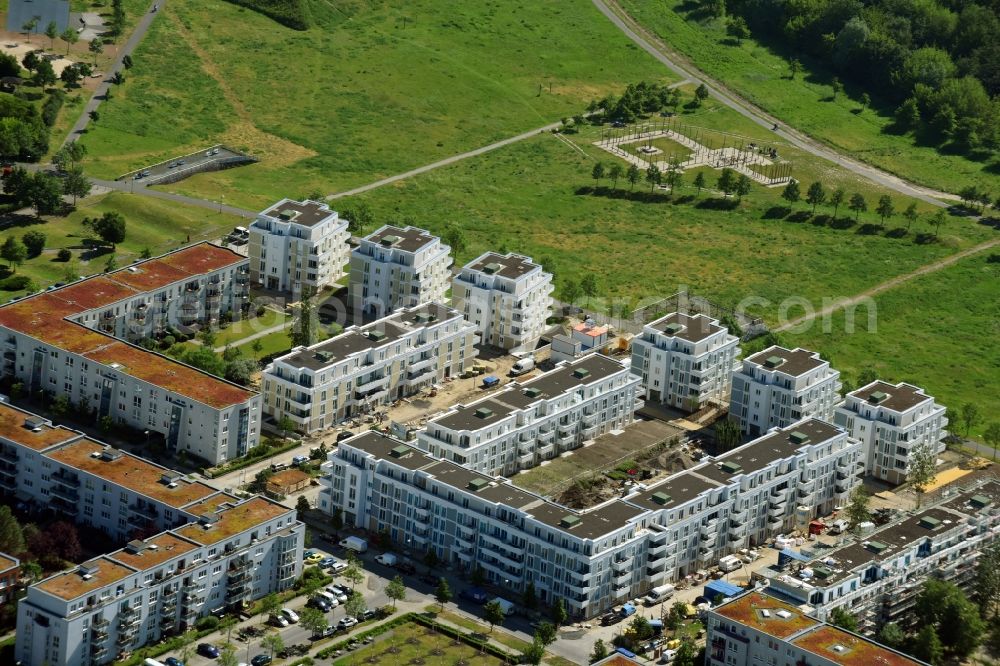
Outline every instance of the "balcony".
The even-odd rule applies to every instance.
[[[102,642],[108,638],[109,634],[106,628],[99,628],[93,627],[91,630],[90,639],[91,643],[98,643]]]
[[[530,467],[534,466],[535,457],[535,453],[525,453],[518,456],[517,461],[519,466],[523,468]]]
[[[404,383],[409,386],[429,379],[433,376],[432,372],[432,368],[426,367],[422,369],[408,372]]]
[[[660,544],[653,544],[648,548],[647,552],[649,559],[659,559],[665,556],[667,548],[667,543],[662,543]]]
[[[149,519],[156,519],[158,516],[158,512],[156,508],[147,504],[133,504],[129,506],[131,512],[142,516]]]
[[[837,479],[847,479],[851,474],[851,466],[846,464],[838,464],[836,468]]]
[[[364,381],[360,381],[354,386],[356,393],[369,393],[384,387],[387,386],[389,379],[389,375],[380,375],[382,376],[371,377]]]
[[[634,561],[634,557],[627,557],[620,559],[615,559],[612,563],[612,569],[617,573],[630,572]]]
[[[18,454],[14,450],[5,448],[0,452],[0,460],[2,460],[11,463],[17,463],[19,460]]]
[[[589,414],[584,414],[581,419],[585,428],[591,427],[597,425],[598,419],[598,415],[596,412]]]
[[[835,493],[840,494],[846,494],[850,492],[851,484],[849,479],[842,480],[835,480]]]
[[[780,528],[784,523],[784,521],[782,517],[771,516],[768,520],[768,527],[773,530]]]
[[[555,453],[555,444],[550,443],[543,446],[538,447],[537,451],[538,455],[542,458],[548,458],[552,457]]]
[[[612,586],[617,589],[630,586],[632,578],[632,570],[614,574],[612,578]]]
[[[565,424],[557,426],[557,434],[560,439],[574,436],[576,432],[576,424]]]
[[[50,497],[49,503],[49,507],[54,510],[75,517],[77,513],[77,505],[75,500],[68,500],[56,495]]]
[[[429,356],[410,364],[407,369],[411,376],[418,374],[422,371],[430,369],[434,366],[436,359],[434,356]]]
[[[747,516],[747,510],[741,510],[739,511],[735,511],[730,513],[729,518],[731,525],[738,526],[742,525],[746,522]]]
[[[415,520],[422,523],[426,523],[430,517],[430,513],[428,509],[417,507],[413,509],[413,516]]]
[[[768,515],[773,518],[774,517],[783,517],[786,512],[786,507],[783,505],[775,506],[770,504],[768,511]]]
[[[59,471],[51,476],[51,480],[69,488],[79,488],[80,482],[78,478],[63,471]]]

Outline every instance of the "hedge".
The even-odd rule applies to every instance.
[[[239,458],[223,465],[204,469],[202,470],[202,474],[208,478],[212,478],[245,468],[267,458],[275,456],[293,449],[301,445],[301,442],[293,440],[278,447],[269,447],[263,455]]]

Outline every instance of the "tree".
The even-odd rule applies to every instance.
[[[470,576],[470,582],[475,586],[481,586],[485,584],[486,580],[486,576],[485,572],[481,566],[476,565],[472,572]]]
[[[979,423],[981,419],[980,413],[977,405],[971,402],[968,402],[962,405],[960,413],[961,421],[964,427],[966,437],[970,435],[971,428]]]
[[[85,197],[90,193],[92,184],[90,180],[85,176],[82,167],[75,165],[66,172],[63,181],[63,193],[73,197],[73,205],[76,205],[78,197]],[[122,225],[121,232],[122,240],[124,240],[124,218],[122,218]]]
[[[943,210],[939,210],[933,215],[931,223],[935,229],[935,238],[939,237],[939,231],[941,226],[945,220],[945,213]]]
[[[706,180],[704,172],[700,171],[696,174],[693,182],[693,186],[697,189],[699,195],[706,186]]]
[[[836,608],[831,612],[830,621],[833,625],[852,632],[858,632],[858,624],[857,620],[853,615],[841,608]]]
[[[933,481],[936,475],[936,455],[931,447],[926,445],[921,445],[911,451],[909,466],[907,470],[907,481],[914,489],[917,494],[917,508],[920,507],[922,496],[926,489]]]
[[[273,658],[274,654],[283,650],[285,646],[281,634],[276,631],[270,631],[261,639],[261,647],[269,651],[270,656]]]
[[[490,625],[490,630],[491,634],[496,625],[502,625],[506,617],[503,606],[495,599],[488,602],[483,606],[484,618]]]
[[[113,211],[107,211],[99,218],[85,218],[83,222],[84,227],[95,234],[106,244],[111,245],[113,249],[126,238],[126,222],[124,216],[117,212]]]
[[[347,561],[347,566],[341,574],[342,577],[351,584],[352,590],[356,586],[364,581],[364,574],[357,558],[353,554],[349,554]]]
[[[871,97],[867,92],[862,94],[860,99],[861,107],[863,110],[868,108],[871,103]]]
[[[666,181],[670,188],[671,195],[679,187],[681,187],[683,183],[683,174],[679,166],[672,164],[666,173]]]
[[[973,587],[975,600],[985,618],[996,618],[1000,610],[1000,543],[994,543],[982,551],[977,561]]]
[[[406,587],[400,575],[396,575],[386,586],[385,591],[387,597],[392,600],[394,609],[397,601],[405,600],[406,596]]]
[[[568,616],[563,599],[561,598],[556,598],[552,605],[550,616],[553,623],[557,628],[563,625],[566,621]]]
[[[454,597],[446,578],[440,577],[435,592],[435,598],[443,610],[445,605]]]
[[[735,193],[738,198],[738,202],[741,202],[743,197],[749,194],[752,188],[752,181],[746,174],[740,174],[736,181],[734,188],[735,188]]]
[[[617,184],[618,180],[622,178],[624,174],[624,170],[620,163],[616,162],[610,168],[608,172],[608,176],[613,182],[613,188],[617,190]]]
[[[881,225],[884,226],[886,218],[891,218],[895,213],[894,205],[890,196],[888,195],[882,195],[879,199],[876,209],[876,213],[880,216]]]
[[[311,507],[307,498],[303,495],[298,498],[296,505],[296,510],[299,514],[303,514],[309,511]]]
[[[797,181],[793,179],[788,182],[781,194],[782,198],[792,205],[796,204],[800,199],[800,188]]]
[[[71,46],[75,44],[79,41],[79,35],[75,29],[69,27],[60,35],[60,39],[67,43],[66,54],[68,55]]]
[[[834,206],[834,219],[836,219],[839,210],[839,206],[842,205],[846,197],[846,192],[842,187],[838,187],[830,196],[830,204]]]
[[[715,430],[716,439],[721,451],[728,451],[735,447],[740,443],[742,436],[739,426],[736,422],[728,419],[716,421]]]
[[[269,616],[277,613],[281,607],[281,601],[276,593],[270,593],[261,599],[260,604],[262,616],[266,619]]]
[[[654,187],[660,184],[662,177],[660,170],[655,164],[651,164],[646,170],[645,180],[650,184],[650,191],[652,194]]]
[[[917,598],[913,612],[920,625],[931,627],[941,643],[953,656],[964,659],[974,651],[980,643],[985,629],[985,625],[976,606],[970,601],[962,590],[952,583],[931,577],[926,580]]]
[[[591,174],[596,183],[596,187],[599,189],[600,181],[605,175],[605,168],[602,162],[598,162],[594,164]]]
[[[238,666],[239,662],[236,653],[236,649],[232,644],[227,642],[221,649],[217,662],[218,666]],[[187,661],[182,662],[187,664]]]
[[[22,553],[25,549],[25,538],[21,527],[16,518],[9,507],[5,505],[0,505],[0,552],[15,554]]]
[[[257,362],[253,359],[243,357],[240,355],[230,361],[224,363],[223,377],[229,381],[243,386],[247,386],[251,383],[253,374],[258,368]]]
[[[52,63],[48,60],[44,59],[40,59],[37,64],[32,79],[32,84],[43,88],[56,83],[57,79]]]
[[[0,258],[4,259],[12,269],[12,272],[16,272],[16,268],[20,266],[27,258],[28,250],[20,240],[13,236],[9,236],[0,248]]]
[[[734,17],[730,17],[727,23],[727,34],[735,39],[738,45],[741,44],[742,40],[750,37],[750,31],[745,19],[739,15]]]
[[[849,209],[855,212],[856,220],[859,218],[860,213],[867,211],[867,202],[863,195],[859,193],[854,193],[851,197],[848,204]]]
[[[912,225],[920,217],[917,211],[916,202],[911,202],[902,214],[907,221],[907,231],[909,232]]]
[[[320,635],[330,625],[325,615],[321,610],[314,608],[304,608],[300,613],[300,622],[303,627],[310,631],[313,636]]]
[[[253,353],[255,361],[259,358],[260,353],[263,349],[263,345],[259,338],[258,339],[254,339],[251,345],[251,349]]]
[[[451,248],[454,255],[456,256],[463,253],[467,246],[464,234],[461,229],[453,225],[449,225],[445,230],[443,237],[445,241]]]
[[[556,627],[551,622],[543,621],[537,625],[535,636],[544,646],[550,645],[552,643],[558,638]]]
[[[673,662],[673,666],[695,666],[697,652],[693,643],[688,637],[682,640],[681,644],[678,648]]]
[[[568,305],[573,306],[580,297],[582,289],[578,283],[570,279],[563,283],[561,291],[562,298]]]
[[[352,591],[345,604],[345,611],[347,615],[357,618],[363,615],[363,614],[367,608],[367,604],[363,596],[358,592]]]
[[[801,72],[802,68],[801,62],[797,59],[794,58],[789,61],[789,69],[790,79],[795,79],[797,75]]]
[[[983,435],[984,441],[994,450],[993,455],[993,459],[996,460],[997,449],[1000,448],[1000,422],[992,421],[985,429]]]
[[[72,253],[69,249],[65,248],[61,248],[57,253],[57,260],[61,262],[69,262],[72,258]]]
[[[65,67],[59,77],[62,82],[68,87],[75,87],[83,77],[80,70],[75,64]]]
[[[907,637],[897,623],[890,622],[883,625],[877,635],[877,641],[889,647],[898,650],[902,649]]]
[[[50,21],[47,25],[45,29],[45,34],[50,40],[50,49],[54,48],[54,43],[55,39],[59,36],[58,27],[55,21]]]
[[[707,87],[703,82],[696,89],[694,95],[695,101],[697,106],[700,106],[703,102],[707,100],[709,96],[709,91]]]
[[[595,274],[592,272],[587,272],[579,283],[581,292],[587,297],[588,301],[597,294],[597,283]]]
[[[45,248],[46,240],[45,234],[36,230],[31,230],[22,235],[22,241],[27,251],[27,258],[33,258],[39,256]]]
[[[943,662],[944,649],[933,627],[924,625],[914,638],[910,647],[909,652],[915,657],[933,666],[937,666]]]
[[[93,64],[96,68],[97,62],[97,58],[103,51],[103,47],[100,40],[94,39],[88,44],[88,49],[93,56]],[[123,65],[124,63],[127,70],[131,65],[131,58],[127,55],[124,57],[128,59],[128,64],[125,64],[123,59]]]
[[[862,523],[870,521],[872,516],[869,506],[870,502],[870,496],[864,486],[859,484],[851,493],[848,505],[844,511],[850,525],[850,529],[856,533]]]
[[[603,639],[597,639],[594,644],[590,657],[590,662],[593,663],[606,659],[609,653],[608,648]]]
[[[544,656],[544,650],[545,646],[539,638],[536,631],[536,634],[531,644],[526,648],[522,654],[523,663],[526,663],[536,665],[540,664]]]
[[[809,187],[807,191],[806,202],[811,205],[813,214],[815,215],[816,207],[824,203],[827,196],[825,189],[822,183],[818,181],[814,181]]]
[[[98,110],[94,109],[88,113],[90,120],[95,123],[99,122],[100,115]]]
[[[727,196],[733,192],[735,188],[735,172],[731,169],[727,167],[722,170],[718,179],[717,184],[718,189],[722,191]]]
[[[289,334],[293,347],[304,346],[308,347],[317,341],[318,321],[313,302],[314,292],[311,287],[304,287],[302,293],[296,317]]]
[[[831,82],[831,86],[833,94],[832,96],[833,100],[836,100],[837,96],[843,92],[844,88],[843,84],[838,77],[834,77]]]
[[[36,16],[25,22],[22,26],[22,31],[25,35],[30,43],[30,34],[35,31],[40,21],[40,17]]]
[[[638,166],[631,163],[626,172],[626,179],[630,185],[630,191],[634,190],[635,185],[641,180],[641,171]]]

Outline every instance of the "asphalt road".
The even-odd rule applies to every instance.
[[[131,180],[139,180],[144,185],[154,185],[168,176],[174,176],[180,174],[193,174],[206,165],[234,158],[244,157],[244,155],[220,146],[215,148],[218,152],[211,156],[208,149],[194,153],[177,157],[157,164],[151,165],[137,169],[124,175],[120,180],[124,181]],[[134,177],[144,171],[150,171],[149,175],[140,179]],[[183,160],[184,164],[175,166],[179,161]]]

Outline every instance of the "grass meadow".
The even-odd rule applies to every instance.
[[[902,136],[886,131],[893,123],[892,108],[871,108],[862,110],[859,101],[862,90],[850,90],[833,101],[832,76],[814,62],[803,59],[808,71],[793,80],[789,78],[788,57],[800,57],[800,54],[781,54],[750,39],[737,44],[727,36],[725,19],[701,20],[688,10],[695,5],[684,0],[618,0],[619,4],[636,20],[710,76],[724,83],[737,93],[790,125],[850,155],[920,184],[951,192],[973,183],[993,193],[1000,191],[1000,172],[995,161],[976,161],[959,155],[938,153],[933,147],[919,145],[912,136]]]

